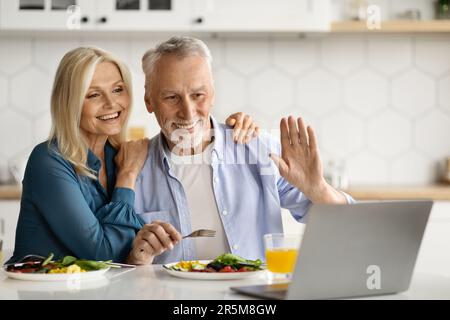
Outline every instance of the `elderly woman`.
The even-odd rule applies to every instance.
[[[51,99],[52,129],[49,140],[36,146],[29,158],[24,179],[20,213],[16,234],[15,252],[9,262],[14,262],[29,254],[48,255],[51,251],[58,257],[72,255],[85,259],[125,261],[137,232],[143,227],[144,222],[134,211],[134,191],[135,181],[145,161],[148,149],[148,140],[124,142],[127,121],[131,112],[131,78],[128,68],[120,61],[107,52],[96,48],[77,48],[67,53],[61,61],[56,74]],[[242,112],[228,117],[227,122],[241,132],[253,131],[255,125],[244,120]],[[241,140],[246,135],[239,134]]]

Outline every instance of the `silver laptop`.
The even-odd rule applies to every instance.
[[[352,297],[397,293],[408,290],[422,239],[432,206],[433,201],[389,201],[385,202],[363,202],[350,205],[313,205],[308,214],[309,216],[292,280],[289,284],[280,284],[234,287],[230,289],[239,293],[267,299],[322,299]]]

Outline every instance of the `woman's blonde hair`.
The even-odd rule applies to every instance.
[[[77,173],[91,178],[96,179],[95,172],[87,166],[87,161],[89,148],[85,139],[80,129],[80,122],[84,99],[93,77],[97,65],[103,62],[112,62],[117,66],[121,74],[124,85],[131,99],[132,93],[131,75],[127,66],[107,51],[93,47],[80,47],[70,51],[64,55],[59,65],[56,73],[51,96],[51,107],[52,127],[49,139],[49,144],[56,140],[58,149],[57,151],[62,157],[73,165]],[[126,130],[132,104],[130,99],[130,104],[126,119],[120,133],[109,137],[108,140],[112,146],[117,147],[125,140]]]

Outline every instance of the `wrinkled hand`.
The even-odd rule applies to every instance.
[[[287,121],[284,117],[280,124],[282,153],[280,157],[273,154],[269,155],[279,169],[281,176],[285,178],[289,183],[295,186],[299,189],[310,199],[314,202],[322,202],[320,198],[329,186],[323,177],[323,169],[321,160],[318,152],[317,139],[313,130],[310,126],[306,127],[303,118],[296,119],[290,115]]]
[[[233,127],[233,140],[238,143],[248,143],[253,138],[258,137],[260,129],[250,116],[242,112],[238,112],[231,115],[226,119],[226,124]]]
[[[138,233],[133,243],[132,249],[128,258],[128,263],[139,265],[150,264],[153,262],[154,257],[163,253],[168,250],[172,250],[177,243],[182,239],[181,235],[171,224],[160,221],[155,221],[151,223],[144,225]]]
[[[125,142],[121,144],[119,151],[115,158],[115,162],[117,166],[117,170],[116,187],[122,187],[134,189],[136,179],[140,172],[144,164],[147,157],[149,140],[147,139],[141,139],[141,140]]]
[[[115,161],[119,172],[124,171],[131,172],[137,175],[141,170],[145,162],[147,156],[149,139],[145,138],[140,140],[132,141],[125,142],[120,145],[119,151],[115,158]]]

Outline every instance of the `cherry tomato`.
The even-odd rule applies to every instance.
[[[245,272],[250,271],[249,268],[248,268],[244,266],[240,268],[239,268],[238,272]]]
[[[218,272],[234,272],[234,269],[230,266],[225,266]]]

